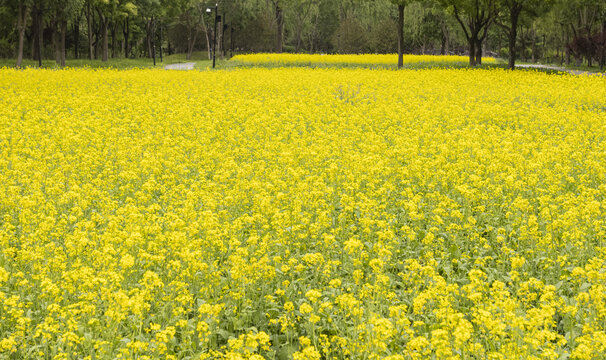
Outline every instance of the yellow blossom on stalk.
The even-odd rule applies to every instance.
[[[307,291],[305,295],[312,303],[315,303],[321,295],[322,294],[318,291],[313,289],[308,291]]]
[[[336,288],[340,287],[342,283],[341,279],[332,279],[329,284],[331,287]]]
[[[125,254],[120,261],[120,265],[125,268],[129,268],[131,267],[135,264],[135,260],[133,256],[129,254]]]
[[[303,303],[299,308],[299,311],[303,314],[307,314],[313,312],[313,308],[307,303]]]
[[[294,309],[294,304],[291,302],[286,302],[284,305],[284,309],[289,312],[293,311]]]
[[[16,352],[17,348],[17,343],[13,336],[8,338],[5,338],[1,340],[0,341],[0,352],[11,353],[12,353]]]
[[[259,53],[257,54],[247,54],[234,56],[231,60],[248,64],[275,64],[279,65],[298,64],[302,64],[306,65],[313,64],[352,64],[397,65],[397,55],[391,54],[336,55],[314,54],[267,54]],[[404,55],[404,64],[425,63],[463,63],[468,62],[468,58],[463,56],[443,56],[421,55]],[[486,63],[495,63],[496,59],[488,57],[481,60]]]
[[[302,351],[293,353],[293,359],[296,360],[317,360],[321,359],[321,354],[312,346],[306,346]]]
[[[511,259],[511,266],[513,270],[518,269],[522,267],[525,263],[526,262],[525,258],[521,257],[515,257]]]

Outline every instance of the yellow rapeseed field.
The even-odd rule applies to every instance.
[[[351,54],[333,54],[329,55],[321,54],[291,54],[258,53],[254,54],[235,55],[232,60],[240,63],[257,65],[261,64],[276,65],[368,65],[397,65],[397,54],[363,54],[359,55]],[[465,64],[469,62],[469,57],[465,56],[410,55],[406,54],[403,57],[404,64],[416,66],[423,64],[445,64],[445,65],[457,63]],[[495,64],[497,59],[486,57],[482,61],[487,64]]]
[[[606,352],[606,78],[515,71],[454,69],[407,71],[356,69],[261,68],[183,73],[158,70],[0,70],[0,359],[388,359],[603,359]]]

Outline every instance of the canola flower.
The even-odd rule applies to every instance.
[[[0,358],[5,359],[439,359],[603,359],[606,346],[606,78],[494,70],[449,69],[410,71],[286,68],[179,73],[156,70],[0,70]]]
[[[253,54],[243,54],[234,56],[231,60],[239,63],[257,65],[263,64],[278,65],[325,65],[329,64],[336,65],[397,65],[397,54],[292,54],[257,53]],[[413,55],[405,54],[403,57],[404,64],[412,65],[415,64],[454,64],[459,63],[464,64],[468,63],[469,58],[465,56],[451,55]],[[496,59],[491,57],[485,57],[482,61],[487,64],[496,64]]]

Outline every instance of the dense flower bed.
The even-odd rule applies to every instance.
[[[236,55],[231,59],[241,63],[258,65],[262,64],[277,65],[363,65],[397,65],[398,58],[396,54],[373,54],[353,55],[349,54],[339,55],[311,54],[288,54],[259,53],[255,54]],[[470,59],[466,56],[459,56],[413,55],[404,55],[403,60],[404,64],[409,65],[417,66],[425,64],[443,64],[445,65],[457,63],[466,64]],[[492,57],[483,58],[483,62],[487,64],[494,64],[498,61]]]
[[[180,73],[157,70],[0,70],[0,358],[45,359],[205,359],[321,359],[601,359],[606,350],[606,79],[498,70],[426,70],[412,71],[282,68]]]

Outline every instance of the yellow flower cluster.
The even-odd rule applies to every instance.
[[[445,69],[406,71],[359,69],[310,69],[292,68],[258,68],[184,73],[155,70],[0,70],[0,358],[18,359],[382,359],[604,359],[606,345],[606,78],[495,70]]]
[[[397,65],[398,58],[397,54],[296,54],[256,53],[254,54],[243,54],[234,56],[231,60],[245,64],[299,65],[323,65],[327,64],[340,65]],[[469,58],[465,56],[451,55],[413,55],[405,54],[403,57],[404,64],[424,64],[435,63],[439,64],[468,63]],[[496,58],[486,57],[481,60],[487,64],[496,64]]]

